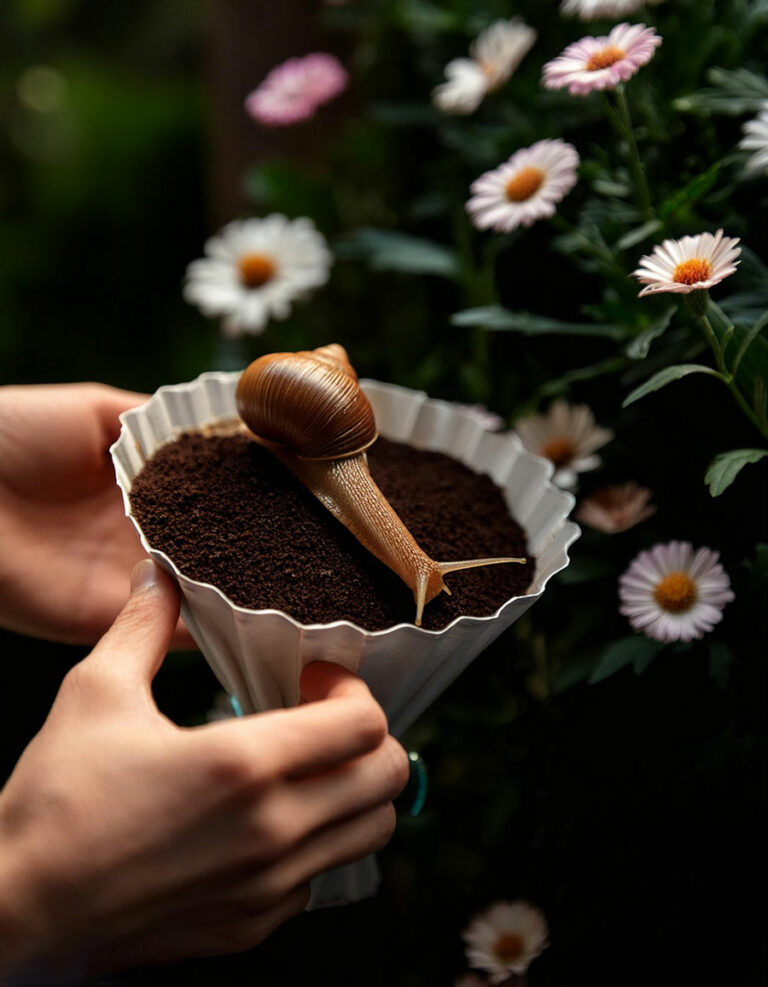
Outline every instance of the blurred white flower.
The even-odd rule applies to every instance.
[[[467,944],[466,953],[470,966],[489,972],[489,983],[499,984],[513,974],[522,974],[548,944],[548,928],[543,912],[522,899],[511,902],[497,902],[476,916],[461,935]]]
[[[718,561],[720,555],[708,548],[700,548],[694,553],[693,546],[687,542],[673,541],[667,544],[657,544],[649,551],[640,552],[620,579],[621,613],[628,617],[633,627],[654,639],[666,642],[678,640],[688,641],[702,636],[721,620],[723,607],[734,598],[728,576]]]
[[[613,28],[608,36],[598,37],[588,36],[570,45],[556,58],[545,64],[541,83],[548,89],[567,88],[571,95],[586,95],[597,90],[615,89],[621,82],[627,80],[652,58],[656,48],[662,41],[653,28],[649,28],[642,24],[636,25],[622,23]]]
[[[206,257],[192,262],[187,268],[184,295],[186,300],[198,306],[205,315],[224,317],[222,328],[226,335],[237,336],[243,333],[260,334],[271,318],[283,319],[289,315],[292,303],[328,280],[332,257],[325,240],[308,218],[291,220],[279,213],[262,218],[231,222],[205,244]]]
[[[475,111],[487,93],[498,89],[512,74],[535,42],[537,32],[517,17],[508,21],[498,20],[480,33],[470,47],[470,58],[461,58],[450,61],[445,69],[447,81],[433,89],[433,102],[442,112],[458,114],[469,114]]]
[[[579,156],[573,146],[559,139],[540,141],[513,154],[506,162],[495,169],[485,173],[473,182],[471,188],[472,196],[465,206],[477,229],[493,229],[500,232],[509,232],[521,225],[527,227],[537,220],[555,214],[556,204],[576,185]]]
[[[642,296],[667,292],[684,293],[708,289],[736,271],[740,249],[737,245],[740,239],[724,237],[721,228],[714,235],[708,232],[675,240],[669,239],[654,247],[652,254],[643,256],[632,275],[647,286],[638,294]]]
[[[761,111],[756,118],[745,123],[742,128],[745,135],[738,145],[742,150],[749,150],[754,152],[748,159],[746,163],[747,169],[753,171],[763,171],[768,176],[768,100],[763,103]]]
[[[656,507],[648,503],[653,494],[651,490],[631,481],[623,484],[604,486],[597,489],[581,502],[575,514],[575,518],[595,529],[610,534],[622,532],[636,525],[650,516],[656,511]]]
[[[570,405],[564,401],[556,400],[545,414],[533,414],[517,420],[514,427],[524,446],[530,452],[550,460],[555,466],[553,481],[560,486],[568,488],[575,485],[578,473],[594,469],[599,466],[601,461],[593,452],[614,437],[612,432],[596,425],[591,409],[585,405]]]
[[[586,21],[604,18],[617,18],[626,16],[634,13],[645,4],[658,3],[662,0],[564,0],[561,4],[561,13],[567,16],[578,16],[582,21]]]

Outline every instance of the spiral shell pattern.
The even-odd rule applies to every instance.
[[[343,348],[336,343],[314,351],[268,354],[251,363],[242,374],[236,396],[239,414],[250,430],[260,438],[286,447],[300,458],[310,460],[332,460],[356,455],[371,445],[377,436],[374,414]]]

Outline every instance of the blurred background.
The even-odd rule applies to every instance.
[[[766,955],[766,588],[766,462],[714,500],[701,481],[713,453],[756,440],[730,401],[697,379],[622,411],[621,398],[651,371],[617,360],[604,337],[472,332],[450,320],[457,310],[494,302],[557,320],[583,319],[602,282],[600,270],[571,263],[546,223],[488,246],[471,237],[463,207],[469,181],[519,146],[545,135],[533,106],[541,58],[520,72],[514,99],[472,122],[440,119],[428,97],[447,60],[463,53],[479,28],[513,12],[536,24],[552,55],[589,30],[529,2],[393,0],[327,6],[315,0],[134,0],[129,5],[86,0],[1,0],[0,5],[0,384],[92,380],[149,392],[212,368],[239,366],[262,352],[342,342],[361,375],[423,388],[439,398],[484,403],[508,420],[559,395],[590,404],[599,422],[617,432],[601,478],[651,484],[660,512],[618,544],[588,529],[574,548],[572,564],[531,613],[484,654],[409,733],[405,746],[421,751],[431,774],[427,806],[417,819],[403,813],[397,835],[382,856],[383,886],[376,900],[298,918],[250,955],[124,974],[115,983],[432,987],[452,983],[465,967],[460,933],[474,913],[496,899],[526,898],[545,910],[552,945],[529,969],[529,987],[758,987],[768,982]],[[338,257],[329,285],[259,337],[233,342],[181,298],[185,268],[217,229],[232,218],[273,212],[312,217]],[[670,193],[739,140],[736,116],[672,117],[673,98],[706,88],[708,65],[766,73],[766,14],[744,0],[721,3],[666,0],[656,19],[678,58],[649,67],[642,90],[650,170]],[[704,646],[670,650],[640,676],[628,667],[604,681],[588,684],[606,642],[630,632],[617,610],[616,579],[637,551],[672,537],[719,549],[737,595],[722,625],[729,656],[721,668]],[[0,634],[3,778],[41,724],[64,674],[86,651]],[[350,90],[306,125],[280,129],[259,128],[243,111],[243,97],[284,58],[317,50],[335,52],[353,74]],[[766,183],[722,184],[711,200],[687,204],[674,235],[729,219],[729,233],[748,237],[758,286],[768,260]],[[219,688],[199,654],[174,654],[156,680],[160,707],[179,723],[203,722]],[[567,104],[561,95],[546,95],[545,110],[593,148],[606,138],[598,103]],[[433,244],[408,262],[377,257],[366,228],[402,233]],[[621,322],[621,292],[610,301]],[[606,306],[586,317],[605,320]]]

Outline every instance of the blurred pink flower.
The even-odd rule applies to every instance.
[[[576,519],[596,529],[609,534],[625,531],[644,520],[656,511],[656,507],[648,504],[653,492],[631,481],[623,484],[600,487],[581,502],[575,514]]]
[[[326,53],[316,53],[290,59],[270,71],[264,81],[245,99],[245,107],[250,116],[258,122],[270,126],[286,126],[308,119],[313,116],[319,106],[340,94],[348,85],[348,74],[336,57]]]
[[[632,76],[653,57],[655,49],[662,41],[653,28],[623,23],[613,28],[608,36],[600,37],[588,36],[570,45],[556,58],[544,65],[542,82],[545,87],[551,89],[567,88],[572,95],[586,95],[596,90],[613,89]]]
[[[719,554],[706,547],[695,551],[689,542],[673,541],[667,544],[657,544],[649,551],[640,552],[620,579],[621,613],[628,617],[631,625],[651,638],[665,642],[700,638],[722,619],[722,610],[734,597],[728,576],[718,561]]]

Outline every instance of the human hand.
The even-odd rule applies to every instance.
[[[108,450],[120,433],[119,414],[145,401],[147,396],[97,384],[1,386],[0,392],[0,625],[19,632],[69,643],[94,643],[115,619],[127,595],[131,569],[145,554],[130,521],[126,518]],[[173,644],[177,647],[195,647],[186,629],[180,623]]]
[[[304,705],[182,730],[157,711],[150,686],[170,641],[178,611],[177,593],[167,576],[148,561],[136,569],[134,593],[115,624],[90,655],[67,675],[44,727],[25,750],[0,797],[0,976],[5,972],[65,971],[79,976],[186,957],[221,954],[250,948],[307,904],[311,877],[377,850],[389,840],[394,824],[393,800],[409,777],[406,753],[388,733],[384,714],[360,678],[333,664],[315,663],[302,676]]]

